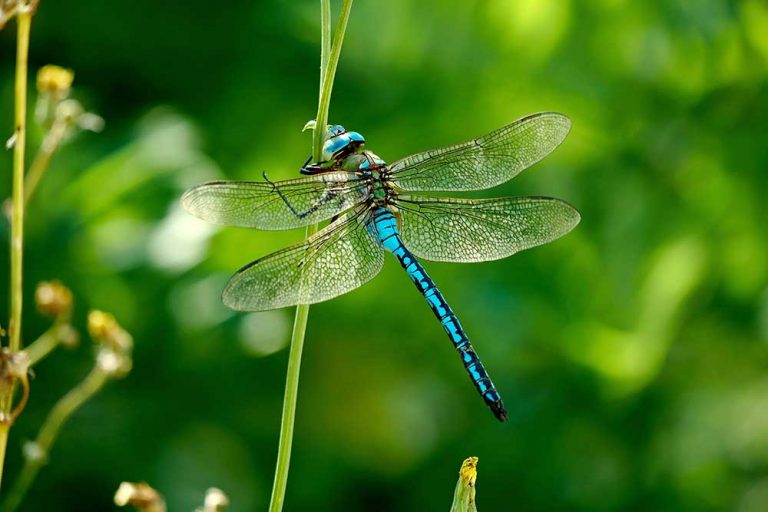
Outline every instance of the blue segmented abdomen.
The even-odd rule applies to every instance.
[[[396,257],[413,282],[426,299],[429,306],[442,325],[451,340],[475,386],[496,417],[501,421],[507,421],[507,412],[499,394],[474,350],[458,319],[422,265],[402,243],[400,238],[396,219],[390,211],[384,208],[377,208],[374,213],[371,231],[382,246]]]

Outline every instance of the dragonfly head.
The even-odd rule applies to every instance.
[[[350,132],[340,125],[331,125],[328,130],[329,138],[324,142],[322,153],[322,160],[325,162],[333,161],[349,154],[355,151],[365,143],[364,137],[359,132]]]

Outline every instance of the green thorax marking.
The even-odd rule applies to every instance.
[[[375,202],[383,204],[392,193],[386,174],[386,162],[369,150],[360,150],[346,157],[341,164],[341,168],[346,171],[360,173],[363,178],[368,180],[371,194]]]

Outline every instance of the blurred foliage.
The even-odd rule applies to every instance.
[[[480,510],[767,510],[768,502],[768,246],[765,192],[768,188],[768,7],[762,0],[681,2],[612,0],[395,0],[355,3],[331,105],[331,120],[364,133],[371,148],[386,160],[468,139],[536,110],[568,113],[575,127],[562,147],[532,170],[484,195],[545,194],[567,199],[583,213],[580,226],[564,239],[499,262],[470,265],[426,264],[454,307],[510,407],[510,423],[498,425],[475,394],[436,322],[393,259],[377,279],[353,293],[311,309],[286,510],[448,510],[457,460],[471,452],[483,461]],[[103,134],[81,133],[57,154],[27,214],[25,341],[34,340],[48,325],[32,308],[35,282],[61,278],[78,299],[72,322],[82,327],[90,306],[112,311],[136,340],[133,373],[86,405],[68,424],[26,504],[26,510],[106,510],[120,481],[148,481],[162,489],[170,510],[192,510],[209,485],[226,489],[235,510],[264,510],[271,486],[292,310],[234,315],[218,302],[222,284],[240,265],[300,239],[303,232],[272,233],[213,228],[181,212],[177,199],[184,188],[210,178],[258,179],[265,169],[274,180],[293,177],[310,151],[310,137],[300,129],[315,113],[319,59],[319,9],[317,1],[211,2],[44,2],[32,23],[31,68],[53,63],[75,70],[74,94],[107,121]],[[21,440],[31,438],[66,382],[74,384],[91,363],[81,354],[61,350],[39,365],[30,403],[12,435],[7,474],[19,471]],[[13,27],[0,32],[0,96],[4,133],[11,134]],[[10,177],[10,156],[0,161],[0,174]],[[8,268],[7,244],[0,252],[0,268]],[[10,179],[4,179],[0,196],[9,196]]]

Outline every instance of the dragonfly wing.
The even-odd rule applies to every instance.
[[[486,189],[506,182],[553,151],[565,138],[571,127],[570,119],[559,113],[538,113],[523,118],[479,138],[464,143],[409,156],[392,164],[389,168],[392,182],[405,191],[462,191]]]
[[[343,216],[303,242],[271,254],[253,262],[240,270],[230,279],[223,292],[223,301],[226,306],[239,311],[260,311],[296,305],[322,302],[346,293],[362,285],[377,275],[383,264],[384,258],[383,251],[369,232],[366,226],[368,217],[367,210],[359,209]]]
[[[473,200],[468,199],[440,198],[400,195],[397,202],[401,223],[401,235],[404,245],[417,256],[427,260],[453,262],[480,262],[504,258],[522,250],[547,243],[565,234],[578,224],[580,217],[579,213],[567,203],[558,199],[543,197],[515,197]]]
[[[275,182],[217,181],[202,184],[189,190],[182,196],[182,205],[192,214],[204,220],[219,224],[271,230],[291,229],[319,222],[345,211],[359,201],[362,193],[359,181],[353,173],[332,172],[318,174],[312,177]]]

